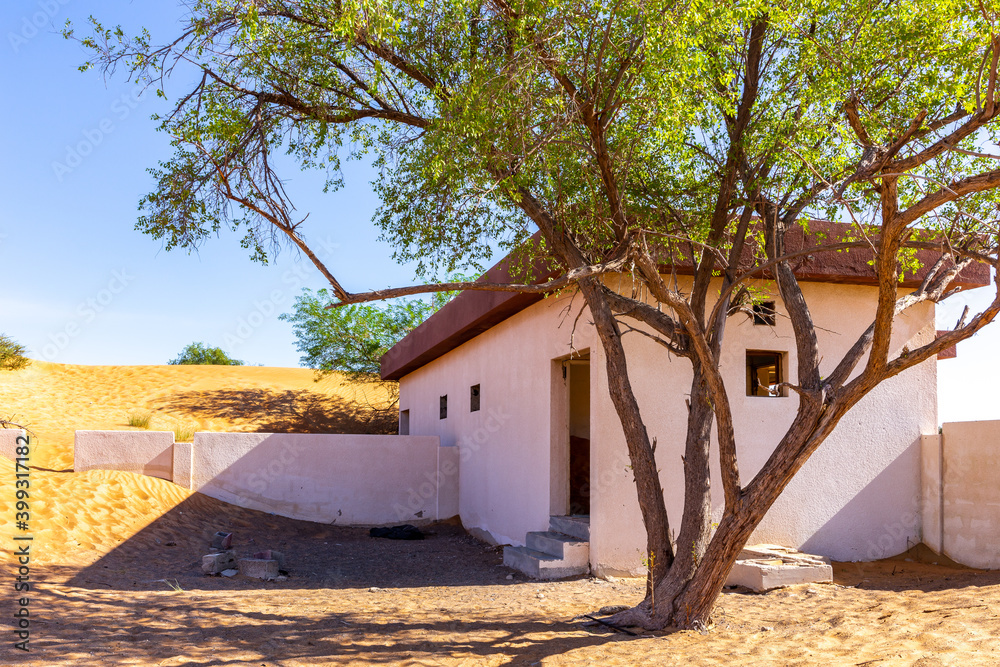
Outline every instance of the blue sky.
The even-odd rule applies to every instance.
[[[34,358],[72,364],[163,364],[193,340],[224,347],[233,356],[258,365],[297,366],[298,358],[291,326],[276,317],[289,309],[302,287],[320,288],[326,285],[312,265],[292,250],[285,250],[266,267],[251,262],[235,234],[223,232],[195,254],[162,251],[160,243],[134,230],[138,199],[152,187],[146,169],[170,154],[167,142],[149,117],[167,106],[152,94],[138,95],[135,87],[120,76],[105,81],[98,73],[76,71],[86,55],[76,43],[64,40],[58,32],[68,18],[82,30],[90,13],[106,24],[121,23],[129,32],[146,26],[157,43],[177,34],[184,9],[173,1],[18,0],[0,5],[0,68],[7,100],[0,108],[4,160],[0,166],[0,286],[0,330],[26,345]],[[349,290],[359,290],[411,283],[413,268],[395,264],[370,220],[378,202],[369,185],[371,173],[366,164],[345,164],[346,189],[323,195],[320,175],[288,171],[289,185],[301,214],[310,213],[306,238]],[[995,381],[1000,374],[1000,323],[959,347],[959,358],[939,364],[940,417],[943,421],[1000,418]],[[942,307],[939,326],[953,326],[962,306]],[[972,302],[989,302],[989,288],[970,295]],[[167,87],[169,97],[181,92],[181,81]]]

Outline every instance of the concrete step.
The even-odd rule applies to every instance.
[[[551,516],[549,527],[550,531],[565,534],[589,542],[590,536],[589,516]]]
[[[526,541],[526,547],[562,559],[568,566],[589,566],[589,543],[563,533],[549,531],[543,532],[527,532]]]
[[[527,547],[507,546],[504,549],[504,565],[516,569],[535,579],[557,579],[582,574],[589,573],[589,565],[570,565],[561,559]]]

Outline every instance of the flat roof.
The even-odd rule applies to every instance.
[[[407,335],[381,358],[381,377],[386,380],[397,380],[427,364],[544,298],[543,294],[466,289]],[[869,248],[855,248],[848,252],[825,251],[791,260],[797,278],[802,281],[877,286],[873,267],[869,265],[874,253]],[[842,223],[812,221],[808,235],[799,228],[790,231],[786,237],[786,252],[792,253],[821,245],[809,240],[826,235],[825,243],[833,243],[852,227]],[[990,284],[989,266],[975,262],[960,273],[950,286],[969,289]],[[917,255],[922,267],[916,272],[904,276],[902,287],[918,287],[940,254],[932,250],[918,250]],[[504,283],[511,281],[512,261],[508,255],[479,279],[485,282]],[[688,261],[665,269],[688,275],[693,273],[692,264]],[[556,276],[554,272],[535,268],[536,282],[544,282]],[[766,272],[761,277],[768,279],[772,277]]]

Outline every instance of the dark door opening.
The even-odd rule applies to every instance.
[[[569,413],[569,515],[589,515],[591,490],[590,477],[590,383],[589,360],[568,360]]]

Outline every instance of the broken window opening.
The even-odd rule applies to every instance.
[[[774,301],[766,301],[752,304],[753,324],[760,326],[776,326],[776,310]]]
[[[786,389],[777,385],[784,382],[783,373],[783,352],[758,351],[747,351],[746,356],[747,380],[747,396],[764,397],[779,397],[787,395]]]

